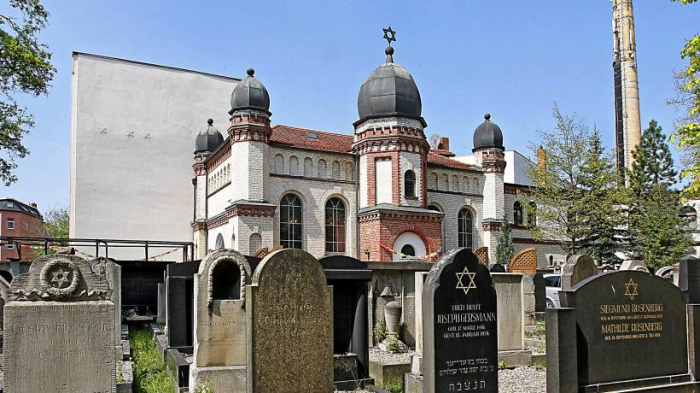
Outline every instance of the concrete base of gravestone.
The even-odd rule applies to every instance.
[[[535,283],[533,277],[535,276],[532,274],[527,274],[523,276],[523,302],[524,322],[525,326],[531,326],[536,323],[535,314],[536,310],[535,291]]]
[[[418,374],[420,374],[419,375],[423,373],[423,357],[419,355],[412,355],[410,359],[411,369],[411,373]]]
[[[497,295],[498,335],[498,351],[521,351],[525,349],[524,340],[524,308],[523,285],[523,275],[514,273],[491,273],[491,275]]]
[[[173,348],[166,350],[165,363],[169,373],[175,384],[178,389],[183,388],[188,388],[189,384],[190,364],[178,350]]]
[[[215,393],[238,393],[246,391],[246,366],[220,366],[218,367],[209,367],[191,368],[189,387],[199,387],[208,386],[212,388]]]
[[[83,301],[67,303],[40,301],[11,301],[5,306],[4,355],[4,392],[112,392],[116,390],[116,371],[114,321],[115,314],[113,301]]]
[[[411,367],[410,363],[406,362],[394,363],[378,361],[379,360],[370,360],[370,365],[369,369],[370,377],[374,378],[377,383],[399,381],[403,378],[403,374],[407,373],[411,371]]]
[[[423,393],[423,376],[418,374],[410,373],[405,373],[404,376],[403,383],[404,393]]]
[[[504,363],[506,367],[513,367],[528,366],[532,365],[532,350],[510,350],[502,351],[498,350],[498,358],[499,364]]]
[[[117,371],[121,373],[120,382],[117,382],[116,389],[116,393],[132,393],[133,389],[133,363],[130,361],[125,361],[120,364],[120,370]]]
[[[415,310],[415,339],[416,351],[418,354],[422,354],[423,339],[422,324],[423,326],[422,317],[423,313],[422,308],[423,289],[425,280],[427,278],[428,272],[416,272],[414,275],[415,302],[414,306]]]

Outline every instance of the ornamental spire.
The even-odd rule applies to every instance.
[[[384,35],[383,38],[387,40],[388,44],[387,49],[386,47],[385,51],[386,56],[387,54],[386,63],[393,63],[393,58],[394,48],[390,46],[392,41],[396,42],[395,34],[396,32],[392,30],[393,29],[389,26],[388,28],[383,28]]]

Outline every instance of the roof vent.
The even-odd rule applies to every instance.
[[[318,139],[318,136],[316,134],[312,133],[307,133],[306,136],[308,138],[314,139]]]

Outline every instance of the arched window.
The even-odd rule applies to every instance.
[[[407,256],[416,256],[416,253],[414,247],[411,245],[407,244],[402,247],[400,252],[404,255]]]
[[[415,197],[415,188],[416,178],[415,173],[411,170],[406,170],[404,177],[404,195],[407,197]]]
[[[231,248],[233,249],[237,249],[236,246],[236,239],[235,234],[232,234],[231,241]]]
[[[459,184],[459,179],[457,175],[453,175],[452,177],[452,181],[451,185],[452,187],[451,191],[458,192],[460,191]]]
[[[523,224],[523,209],[522,205],[520,201],[516,201],[513,206],[513,220],[514,224],[518,226],[522,226]]]
[[[352,162],[346,162],[345,165],[345,180],[350,181],[354,180],[354,175],[355,177],[354,171],[354,167]]]
[[[327,176],[327,163],[325,160],[321,159],[318,162],[318,178],[326,178]]]
[[[458,247],[465,247],[469,249],[473,249],[473,231],[474,233],[473,224],[474,221],[472,212],[468,208],[464,208],[459,211],[458,218]]]
[[[298,157],[294,155],[290,157],[289,168],[289,174],[294,176],[298,176],[300,174],[299,171],[299,161]]]
[[[442,184],[440,185],[440,189],[444,191],[450,191],[449,177],[447,174],[443,174],[442,177]]]
[[[249,255],[255,255],[253,254],[262,248],[262,239],[261,235],[257,233],[253,233],[250,237],[249,246]]]
[[[223,249],[225,248],[224,239],[222,235],[223,234],[218,234],[217,239],[216,237],[215,249],[218,250]]]
[[[313,165],[313,161],[311,158],[307,157],[304,160],[304,170],[303,175],[306,177],[313,177],[312,175]]]
[[[434,190],[438,190],[438,177],[437,173],[433,172],[430,175],[430,179],[429,183],[428,188]]]
[[[341,253],[345,252],[345,241],[346,215],[345,206],[342,200],[338,198],[332,198],[327,201],[325,208],[326,252],[337,252]]]
[[[333,161],[332,164],[332,175],[333,179],[340,180],[341,178],[341,172],[340,163],[337,161]]]
[[[683,206],[680,211],[680,217],[684,224],[684,229],[689,230],[693,230],[697,229],[697,213],[695,209],[691,206]]]
[[[478,194],[482,192],[481,191],[479,185],[479,180],[476,178],[474,178],[473,181],[473,192]]]
[[[280,205],[280,243],[283,248],[293,248],[302,249],[302,203],[299,197],[293,194],[287,194],[282,199]]]
[[[274,158],[274,169],[273,167],[274,173],[280,174],[284,174],[284,158],[281,154],[277,154]]]
[[[537,207],[534,201],[533,201],[529,203],[528,219],[527,222],[529,227],[534,227],[537,223],[537,212],[536,214]]]
[[[443,212],[442,211],[439,206],[432,204],[430,205],[428,205],[427,209],[432,211],[441,212]]]
[[[464,176],[463,179],[463,192],[465,193],[469,193],[469,181],[468,177]]]

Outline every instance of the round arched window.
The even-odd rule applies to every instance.
[[[416,254],[414,247],[411,245],[407,244],[402,247],[400,252],[404,255],[407,256],[415,256]]]

